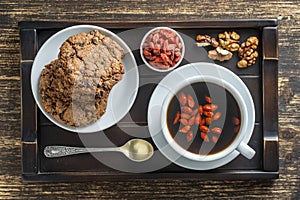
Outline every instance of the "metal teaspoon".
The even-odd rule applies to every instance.
[[[44,150],[44,155],[49,158],[60,157],[84,153],[101,152],[113,152],[111,151],[121,152],[131,160],[136,162],[140,162],[145,161],[151,158],[154,152],[153,146],[148,142],[144,140],[140,139],[134,139],[130,140],[122,146],[118,147],[104,148],[88,148],[80,147],[58,146],[46,146]]]

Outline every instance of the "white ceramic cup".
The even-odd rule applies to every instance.
[[[252,159],[255,155],[255,151],[247,144],[243,140],[245,136],[249,134],[252,135],[254,127],[254,123],[255,113],[254,106],[252,98],[248,89],[242,81],[237,76],[232,73],[232,75],[236,76],[240,81],[241,86],[246,93],[242,94],[237,90],[235,86],[217,76],[196,76],[189,79],[183,80],[176,84],[176,85],[169,93],[165,99],[162,108],[161,122],[162,130],[163,134],[167,141],[170,146],[178,153],[186,158],[198,161],[211,161],[223,158],[230,154],[235,150],[239,152],[248,159]],[[214,154],[203,155],[190,152],[185,149],[178,144],[171,135],[167,126],[167,113],[169,105],[172,99],[180,90],[189,85],[197,82],[209,82],[217,85],[223,87],[230,92],[235,99],[237,103],[240,110],[241,116],[241,122],[239,131],[233,141],[224,149]],[[249,98],[247,102],[252,102],[252,105],[246,105],[244,98]],[[249,107],[251,108],[249,112]]]

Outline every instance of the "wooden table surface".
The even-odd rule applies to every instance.
[[[28,0],[1,0],[0,5],[0,128],[0,199],[27,199],[31,198],[52,199],[71,199],[80,198],[113,199],[119,198],[128,199],[158,199],[162,198],[175,199],[197,199],[204,198],[211,199],[215,198],[238,199],[266,198],[271,199],[300,199],[300,172],[299,168],[300,147],[299,143],[300,135],[300,81],[299,77],[300,73],[300,0],[261,1],[237,0],[226,1],[222,0],[207,0],[199,1],[177,0],[172,1],[166,0],[153,0],[149,1],[141,0],[102,1],[90,0],[68,0],[64,1],[58,0],[38,0],[34,1]],[[20,65],[20,40],[18,25],[18,21],[82,21],[86,22],[104,20],[190,20],[213,19],[247,19],[250,18],[274,18],[279,20],[279,59],[278,90],[279,99],[279,158],[280,174],[279,179],[273,180],[231,181],[195,180],[171,180],[167,179],[161,180],[137,180],[106,182],[33,184],[22,183],[21,176],[21,128]]]

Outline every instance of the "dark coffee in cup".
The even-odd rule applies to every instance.
[[[205,155],[215,154],[224,150],[234,141],[239,131],[240,125],[241,113],[237,102],[229,91],[223,87],[210,82],[197,82],[185,87],[178,92],[174,96],[171,100],[167,110],[167,125],[170,133],[175,142],[188,151],[196,154]]]

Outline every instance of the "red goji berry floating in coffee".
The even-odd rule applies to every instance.
[[[212,117],[213,122],[214,121],[218,120],[221,116],[221,112],[216,112]]]
[[[234,131],[235,134],[239,132],[240,128],[240,125],[236,125],[238,126],[235,126]]]
[[[222,133],[222,129],[218,127],[215,127],[211,129],[212,132],[217,134],[221,134]]]
[[[195,116],[193,116],[189,119],[188,124],[188,125],[192,126],[194,124],[195,120]]]
[[[204,125],[206,122],[205,118],[201,118],[200,125]]]
[[[200,114],[197,114],[195,120],[195,125],[199,125],[201,120],[201,118]]]
[[[182,111],[186,113],[191,114],[193,111],[190,107],[186,106],[182,106]]]
[[[190,129],[191,128],[188,124],[187,126],[185,126],[178,131],[182,133],[187,133]]]
[[[187,98],[185,94],[182,92],[181,92],[179,96],[179,100],[180,104],[184,106],[187,102]]]
[[[240,121],[237,117],[233,117],[233,121],[232,119],[234,125],[240,125]]]
[[[195,108],[191,114],[191,116],[193,116],[197,114],[198,112],[198,108],[196,108],[196,110]]]
[[[207,135],[208,134],[204,132],[200,132],[200,135],[203,140]]]
[[[175,117],[173,121],[173,125],[177,124],[179,121],[180,117],[180,113],[178,112],[177,112]]]
[[[210,125],[212,120],[211,119],[213,118],[207,117],[205,120],[206,125]]]
[[[207,112],[211,112],[212,110],[211,104],[206,104],[203,106],[203,110]]]
[[[211,98],[209,96],[205,96],[205,98],[206,102],[211,103]]]
[[[189,125],[188,120],[183,118],[182,118],[180,119],[179,120],[179,121],[181,124],[187,126],[185,125]]]
[[[206,142],[209,142],[209,138],[206,133],[202,132],[201,131],[200,135],[202,139]]]
[[[186,136],[186,138],[188,142],[192,141],[193,137],[193,132],[191,131],[189,131]]]
[[[192,96],[190,95],[188,95],[187,100],[188,100],[188,104],[190,108],[193,108],[195,104],[195,102]]]
[[[181,118],[186,119],[188,119],[192,116],[186,113],[181,113]]]
[[[200,128],[201,131],[206,133],[210,130],[209,129],[207,126],[201,125]]]
[[[216,110],[218,107],[216,104],[206,104],[203,106],[203,110],[208,111],[206,112],[211,112]]]
[[[214,136],[212,136],[212,141],[215,143],[217,143],[218,139],[218,137]]]
[[[213,112],[203,111],[203,114],[208,117],[212,117],[213,116]]]
[[[213,112],[214,111],[218,109],[218,105],[214,104],[211,104],[211,108]]]
[[[203,107],[201,105],[198,107],[200,115],[204,114],[203,113]]]

